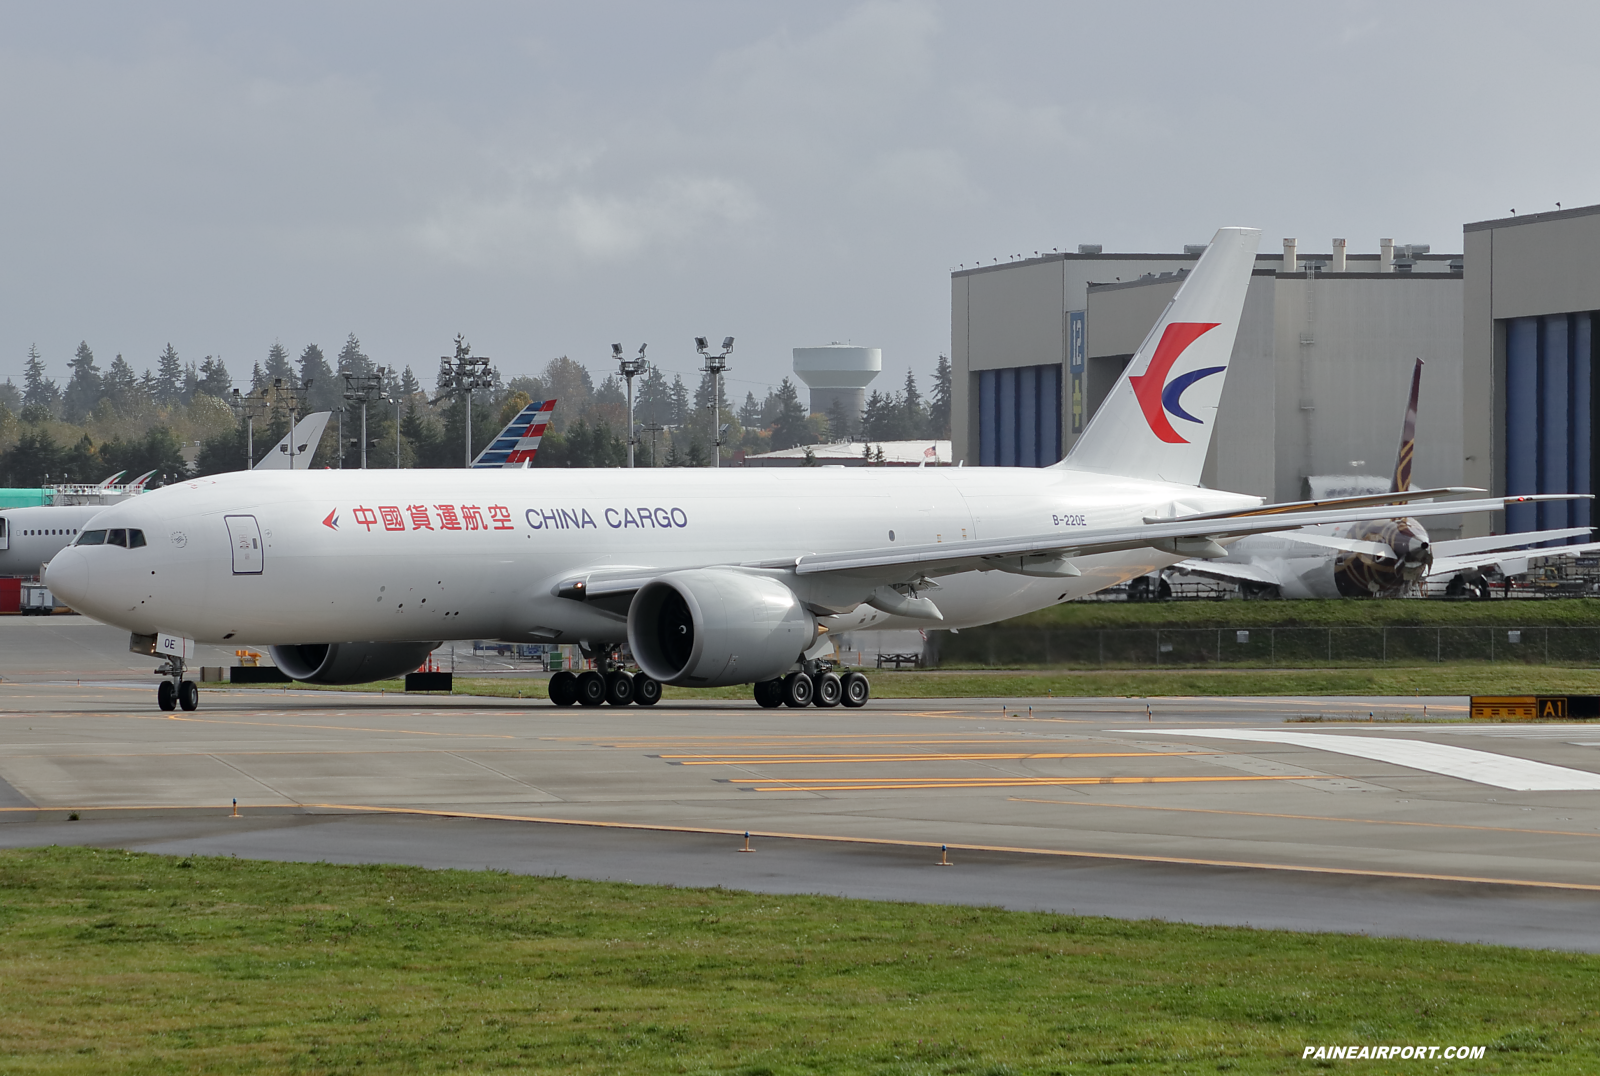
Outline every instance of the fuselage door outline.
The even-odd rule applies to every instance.
[[[260,530],[256,517],[252,515],[226,515],[224,519],[229,536],[232,553],[232,571],[233,575],[250,574],[263,575],[264,556]]]

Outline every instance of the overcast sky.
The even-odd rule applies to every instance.
[[[80,339],[106,364],[119,351],[142,370],[170,340],[186,360],[220,354],[238,378],[278,339],[295,353],[311,341],[333,354],[351,331],[378,362],[413,365],[426,379],[458,331],[513,376],[565,353],[603,374],[615,340],[685,374],[695,367],[692,336],[737,337],[730,389],[758,391],[789,371],[791,347],[838,341],[883,347],[887,382],[930,370],[949,345],[949,271],[959,264],[1097,241],[1110,250],[1176,250],[1232,223],[1263,227],[1265,250],[1292,234],[1311,252],[1347,236],[1351,252],[1375,252],[1380,235],[1459,252],[1462,222],[1600,201],[1600,140],[1593,138],[1600,6],[1519,4],[695,3],[6,4],[0,8],[0,376],[19,377],[33,341],[59,378]]]

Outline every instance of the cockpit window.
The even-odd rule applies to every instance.
[[[144,534],[141,529],[128,529],[128,548],[138,548],[147,546]]]
[[[105,543],[107,535],[107,531],[103,529],[96,529],[84,531],[75,544],[80,546],[95,545],[101,545]]]
[[[110,529],[107,533],[106,544],[124,547],[124,549],[127,545],[127,530],[119,528],[117,529]]]

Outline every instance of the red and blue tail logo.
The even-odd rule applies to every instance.
[[[1223,372],[1227,367],[1219,366],[1196,369],[1167,381],[1172,365],[1194,341],[1220,323],[1174,322],[1166,327],[1145,374],[1130,376],[1129,381],[1149,427],[1161,441],[1173,444],[1189,444],[1171,424],[1167,414],[1194,423],[1204,421],[1183,410],[1182,395],[1190,386],[1207,377]]]

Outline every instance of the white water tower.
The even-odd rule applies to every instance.
[[[881,349],[835,344],[821,347],[793,348],[794,372],[810,389],[810,412],[826,414],[838,400],[842,403],[845,414],[856,417],[863,411],[865,403],[865,388],[882,370]]]

